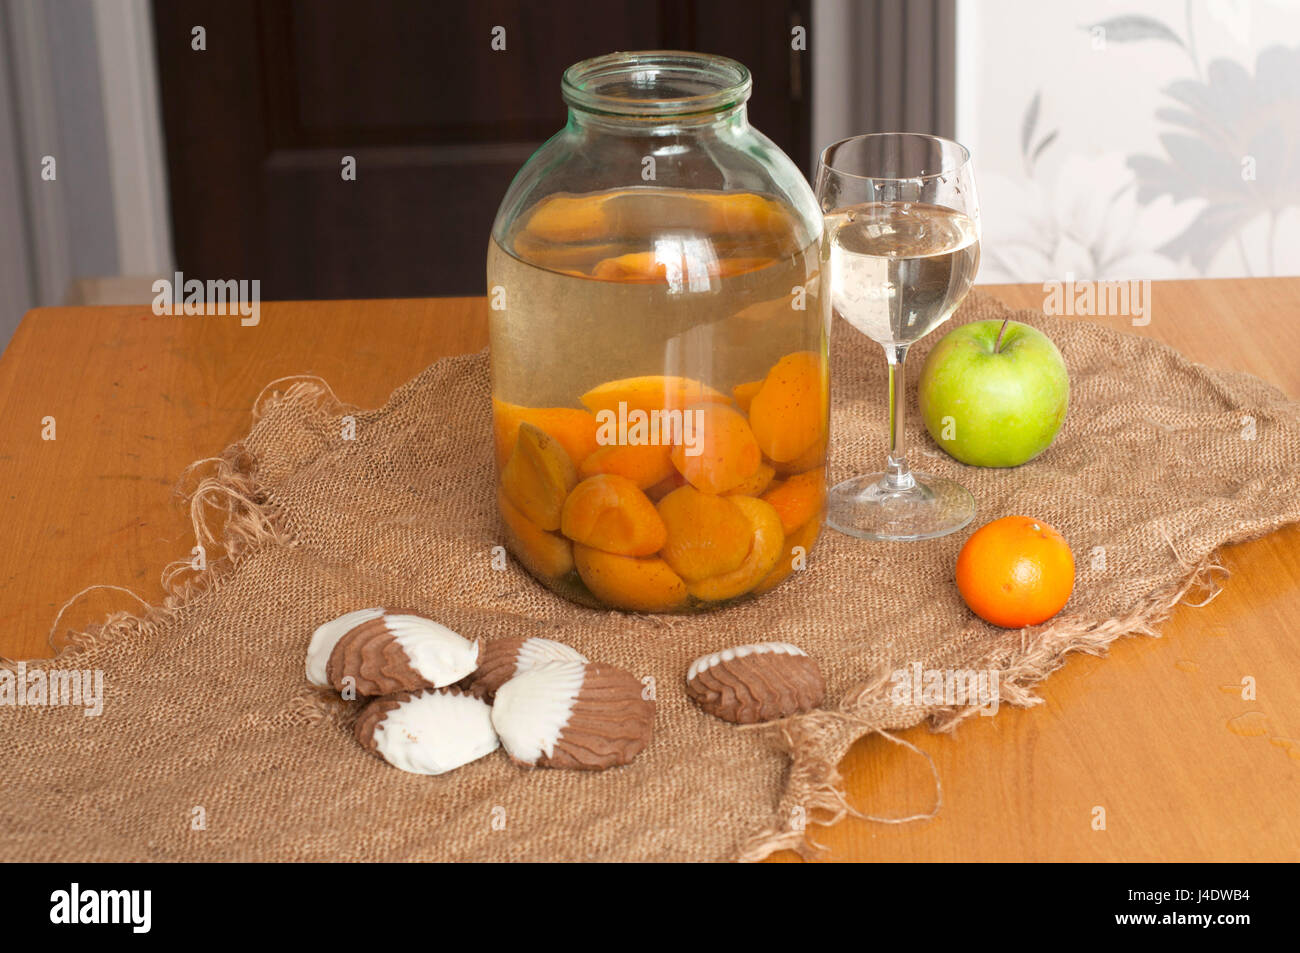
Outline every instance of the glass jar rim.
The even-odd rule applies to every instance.
[[[751,73],[742,63],[724,56],[687,51],[658,50],[613,53],[581,61],[565,70],[562,80],[562,97],[569,106],[583,111],[610,116],[657,119],[670,117],[720,113],[745,103],[752,89]]]

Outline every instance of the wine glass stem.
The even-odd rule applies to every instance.
[[[884,481],[889,489],[908,489],[915,485],[906,458],[905,431],[906,406],[905,383],[905,363],[908,347],[905,343],[886,348],[889,372],[890,395],[889,400],[889,445],[888,462]]]

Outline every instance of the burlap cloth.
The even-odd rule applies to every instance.
[[[1044,329],[1061,347],[1072,377],[1071,406],[1064,430],[1044,456],[1014,471],[967,469],[943,455],[922,433],[912,404],[913,464],[959,479],[977,496],[977,524],[1005,514],[1031,514],[1056,526],[1072,544],[1079,569],[1075,593],[1063,613],[1042,627],[1009,633],[981,623],[964,607],[952,582],[954,561],[967,532],[925,543],[869,544],[826,532],[803,573],[754,603],[696,617],[655,617],[588,610],[555,598],[514,565],[494,571],[492,549],[501,541],[494,506],[486,356],[441,360],[395,391],[385,408],[363,412],[341,407],[322,384],[304,380],[268,394],[246,439],[209,468],[192,499],[196,528],[212,557],[206,572],[172,571],[172,599],[141,617],[119,614],[91,631],[70,635],[57,667],[104,670],[104,714],[88,719],[78,707],[0,707],[7,754],[0,778],[0,858],[25,860],[752,859],[804,842],[803,820],[828,821],[845,815],[835,765],[857,737],[921,723],[949,729],[973,709],[895,706],[881,677],[916,660],[934,669],[999,669],[1003,704],[1033,704],[1031,689],[1072,651],[1099,652],[1118,635],[1147,633],[1179,600],[1201,594],[1215,549],[1300,519],[1300,406],[1256,378],[1194,365],[1166,346],[1090,324],[1024,312],[1014,317]],[[501,752],[439,778],[406,775],[360,750],[348,730],[355,707],[308,688],[302,670],[312,627],[343,612],[377,603],[419,608],[472,638],[543,634],[656,681],[658,709],[654,743],[630,766],[597,774],[515,768]],[[707,650],[764,639],[794,641],[819,660],[828,682],[828,709],[771,729],[741,730],[700,713],[683,695],[683,675],[690,660]],[[878,466],[884,450],[885,364],[877,346],[853,331],[837,327],[833,350],[833,479]],[[1004,316],[1003,307],[977,294],[954,321]],[[343,440],[341,415],[355,414],[355,440]],[[914,379],[931,340],[912,354]]]

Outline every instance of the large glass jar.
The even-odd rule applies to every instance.
[[[823,522],[828,414],[827,329],[817,298],[821,217],[812,192],[793,163],[746,120],[751,77],[743,65],[723,57],[681,52],[616,53],[575,64],[562,77],[568,124],[536,152],[515,177],[495,220],[487,261],[497,494],[508,549],[539,581],[568,598],[597,607],[654,612],[679,612],[713,608],[769,591],[803,568]]]

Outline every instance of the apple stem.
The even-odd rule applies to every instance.
[[[1004,319],[995,343],[995,354],[1000,352],[1000,348],[1003,336],[1009,322],[1009,317],[1008,319]]]

